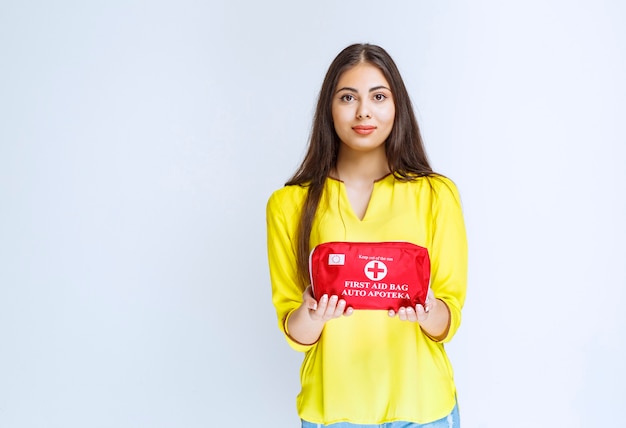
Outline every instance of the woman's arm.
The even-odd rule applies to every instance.
[[[272,300],[276,309],[280,329],[286,336],[291,347],[305,353],[319,338],[326,322],[343,314],[348,315],[352,314],[352,308],[346,308],[345,301],[335,296],[322,297],[319,302],[316,301],[309,285],[303,293],[297,269],[295,244],[299,217],[297,211],[290,208],[301,206],[304,192],[298,197],[294,197],[292,192],[300,190],[296,187],[275,192],[268,201],[266,218],[267,222],[267,239],[269,268],[272,287]],[[288,213],[283,212],[285,208],[289,209]]]
[[[432,225],[433,233],[429,248],[429,253],[431,261],[431,289],[426,300],[425,307],[421,305],[410,307],[400,308],[397,313],[390,311],[389,316],[398,315],[399,319],[419,323],[423,332],[433,340],[444,342],[448,341],[453,337],[461,322],[461,311],[465,298],[467,283],[467,240],[459,192],[453,182],[445,178],[432,178],[432,205],[431,217],[426,220]]]

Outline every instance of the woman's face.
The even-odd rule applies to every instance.
[[[379,68],[363,62],[344,72],[340,77],[332,100],[332,115],[335,129],[342,143],[341,149],[347,149],[360,152],[365,152],[379,149],[383,146],[393,127],[395,115],[395,106],[389,83]]]

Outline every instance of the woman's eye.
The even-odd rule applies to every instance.
[[[344,94],[340,99],[345,102],[350,102],[354,100],[355,99],[353,95],[349,94]]]
[[[387,96],[381,93],[379,93],[374,95],[374,99],[377,101],[384,101],[387,97]]]

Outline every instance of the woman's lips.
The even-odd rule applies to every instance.
[[[358,125],[351,128],[357,133],[363,135],[367,135],[373,133],[376,128],[375,126],[363,125]]]

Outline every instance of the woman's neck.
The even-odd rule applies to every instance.
[[[332,174],[338,179],[345,182],[367,182],[371,183],[383,177],[391,172],[388,163],[384,150],[377,150],[373,152],[359,152],[344,150],[340,150],[338,156],[335,168]]]

